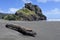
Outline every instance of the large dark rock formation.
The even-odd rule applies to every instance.
[[[13,20],[26,21],[33,21],[46,20],[47,19],[45,15],[43,15],[41,8],[40,8],[36,5],[34,5],[30,3],[26,3],[24,7],[21,9],[17,10],[15,14],[13,15],[8,15],[3,18],[6,20]]]
[[[47,19],[45,15],[42,14],[42,12],[41,8],[40,8],[36,5],[34,5],[30,3],[26,3],[24,8],[26,8],[30,10],[31,11],[35,12],[35,14],[32,13],[32,14],[28,16],[24,16],[22,13],[17,11],[17,12],[14,14],[19,15],[21,16],[22,14],[23,20],[34,21],[42,20],[46,20]],[[28,14],[29,14],[29,13],[28,12]]]
[[[42,14],[42,10],[36,5],[32,5],[31,3],[26,3],[25,6],[25,8],[27,8],[32,11],[33,11],[37,14],[39,15]]]
[[[40,8],[36,5],[34,5],[30,3],[26,3],[25,6],[25,8],[29,8],[28,9],[35,12],[39,17],[38,21],[39,20],[46,20],[46,16],[42,14],[42,12],[41,8]]]

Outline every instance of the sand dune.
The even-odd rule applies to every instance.
[[[60,40],[60,22],[56,21],[57,22],[53,21],[55,22],[51,21],[40,21],[34,22],[36,21],[31,22],[33,21],[30,22],[26,21],[27,22],[23,21],[8,21],[0,20],[0,40]],[[36,33],[37,31],[37,33],[36,37],[26,36],[25,36],[21,34],[16,31],[6,28],[5,27],[5,26],[7,23],[18,24],[18,25],[32,28]]]

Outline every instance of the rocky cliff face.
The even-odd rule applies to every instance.
[[[39,15],[42,14],[42,10],[36,5],[34,5],[30,3],[26,3],[25,6],[25,8],[27,8],[32,11],[33,11],[37,14]]]
[[[27,8],[28,10],[33,11],[33,12],[31,12],[32,14],[26,17],[25,15],[24,17],[25,19],[23,20],[27,19],[25,20],[31,21],[35,21],[42,20],[46,20],[47,19],[45,15],[42,14],[42,10],[36,5],[34,5],[30,3],[26,3],[24,8]],[[18,11],[14,14],[19,15],[21,15],[22,12],[18,12]],[[34,11],[36,13],[34,14],[33,14]],[[29,13],[28,12],[28,14],[29,14]]]

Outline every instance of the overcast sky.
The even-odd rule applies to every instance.
[[[0,0],[0,12],[7,13],[14,13],[19,9],[21,9],[24,5],[26,3],[32,2],[30,3],[35,4],[39,6],[42,10],[43,14],[47,16],[48,19],[60,19],[60,0]]]

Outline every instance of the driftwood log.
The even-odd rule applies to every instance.
[[[23,34],[23,35],[27,35],[35,37],[36,33],[36,31],[35,33],[32,29],[28,29],[17,25],[11,24],[7,24],[5,25],[7,29],[8,28],[9,28],[19,32]]]

